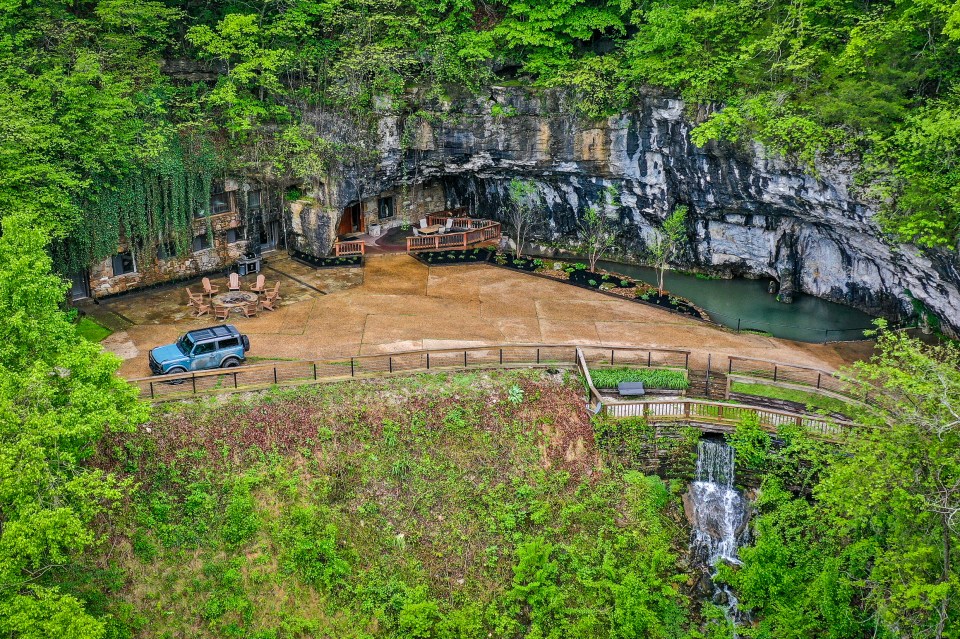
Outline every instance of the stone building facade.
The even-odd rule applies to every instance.
[[[199,217],[192,221],[192,239],[189,255],[178,254],[173,245],[161,243],[148,252],[139,247],[142,243],[123,240],[116,254],[94,265],[82,277],[87,280],[87,287],[74,278],[74,298],[86,296],[100,298],[162,283],[186,279],[207,273],[221,272],[230,268],[251,247],[251,233],[256,233],[259,241],[262,229],[247,229],[244,222],[254,215],[261,219],[261,190],[246,186],[242,190],[239,181],[229,179],[215,185],[212,195],[209,216]],[[267,249],[271,245],[267,237]]]

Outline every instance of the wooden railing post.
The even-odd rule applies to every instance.
[[[195,395],[197,391],[196,388],[196,376],[194,372],[191,377],[192,381],[193,392]]]

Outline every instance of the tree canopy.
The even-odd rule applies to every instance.
[[[100,249],[86,240],[91,224],[118,224],[100,215],[99,199],[125,196],[130,176],[177,146],[182,135],[201,135],[232,151],[221,155],[243,161],[247,149],[266,143],[286,127],[300,127],[306,108],[342,115],[344,129],[365,127],[378,96],[390,97],[402,109],[405,89],[416,84],[435,97],[496,82],[572,88],[583,117],[600,117],[634,105],[645,86],[665,87],[692,103],[711,103],[711,114],[694,132],[695,142],[760,140],[771,152],[789,155],[816,170],[816,158],[839,152],[863,158],[865,192],[883,202],[881,222],[895,240],[956,249],[960,219],[956,168],[960,18],[955,3],[944,0],[906,0],[894,2],[710,0],[476,2],[472,0],[268,0],[250,5],[215,1],[200,5],[182,0],[87,0],[78,4],[58,0],[6,1],[0,24],[0,85],[5,95],[0,128],[0,204],[34,208],[60,237],[80,237],[78,262],[102,257]],[[335,166],[344,149],[334,130],[309,136],[328,152],[322,170]],[[208,74],[176,76],[165,71],[181,64]]]

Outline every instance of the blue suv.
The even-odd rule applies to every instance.
[[[238,366],[245,361],[245,352],[249,350],[250,345],[249,338],[241,333],[232,325],[221,325],[212,327],[190,331],[179,338],[175,343],[157,347],[149,352],[149,363],[152,373],[160,375],[218,368],[226,368]]]

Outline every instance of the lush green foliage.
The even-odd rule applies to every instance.
[[[684,370],[672,369],[617,368],[596,368],[591,370],[591,377],[596,388],[616,388],[620,382],[643,382],[645,388],[658,389],[681,390],[688,388],[689,384]]]
[[[88,317],[83,317],[76,323],[76,328],[81,337],[92,342],[100,342],[107,337],[112,334],[112,330],[101,325]]]
[[[687,545],[677,499],[660,480],[618,464],[596,464],[592,428],[582,410],[577,380],[560,381],[538,371],[428,375],[273,392],[244,402],[171,407],[139,433],[114,437],[102,447],[102,462],[140,485],[115,527],[115,545],[103,550],[103,561],[119,563],[127,583],[106,607],[122,625],[152,636],[188,634],[204,637],[426,637],[430,638],[539,637],[682,637],[689,623],[687,598],[682,593],[677,554]]]
[[[880,387],[858,418],[866,427],[837,449],[813,442],[792,428],[778,434],[779,444],[753,424],[745,424],[732,438],[740,459],[763,476],[756,522],[756,544],[742,550],[743,567],[725,576],[737,589],[743,605],[752,609],[759,624],[743,633],[759,637],[951,637],[960,629],[959,574],[954,557],[958,537],[955,519],[960,505],[956,486],[960,485],[958,403],[960,399],[960,349],[953,345],[930,349],[900,334],[881,334],[878,354],[871,362],[857,366],[851,383]]]
[[[82,600],[60,588],[64,578],[100,539],[91,524],[110,510],[129,484],[110,473],[83,464],[103,434],[127,430],[147,416],[144,407],[137,403],[135,390],[114,375],[119,361],[82,337],[60,307],[67,286],[51,271],[51,262],[45,248],[49,237],[22,213],[5,216],[0,241],[0,327],[0,522],[0,632],[3,636],[86,638],[104,637],[104,622],[87,613]]]
[[[100,257],[119,232],[130,230],[116,219],[114,200],[139,199],[137,184],[160,182],[157,188],[175,198],[158,209],[138,204],[136,210],[160,211],[160,220],[148,219],[151,240],[166,241],[196,190],[184,182],[208,171],[177,150],[200,138],[217,144],[230,170],[255,169],[284,193],[294,178],[320,186],[325,174],[370,152],[370,113],[387,105],[411,113],[411,123],[435,117],[422,109],[429,98],[454,98],[491,82],[574,88],[580,113],[595,118],[636,103],[646,85],[668,86],[692,102],[723,102],[693,133],[698,145],[717,138],[735,141],[761,140],[772,152],[788,154],[813,167],[818,155],[839,151],[867,154],[866,188],[885,199],[884,224],[898,238],[929,246],[955,246],[960,218],[956,161],[960,22],[955,5],[944,0],[907,0],[895,3],[710,1],[592,2],[435,2],[431,0],[298,0],[247,7],[221,1],[199,5],[178,0],[89,0],[80,9],[61,0],[7,1],[0,19],[0,85],[6,98],[0,109],[0,210],[33,209],[60,237],[72,237],[67,263]],[[163,72],[163,59],[181,62],[188,72],[174,78]],[[509,118],[510,108],[494,103],[491,114]],[[303,116],[307,108],[323,115],[319,123]],[[92,233],[97,223],[109,228],[104,239]],[[424,89],[414,101],[410,86]]]

